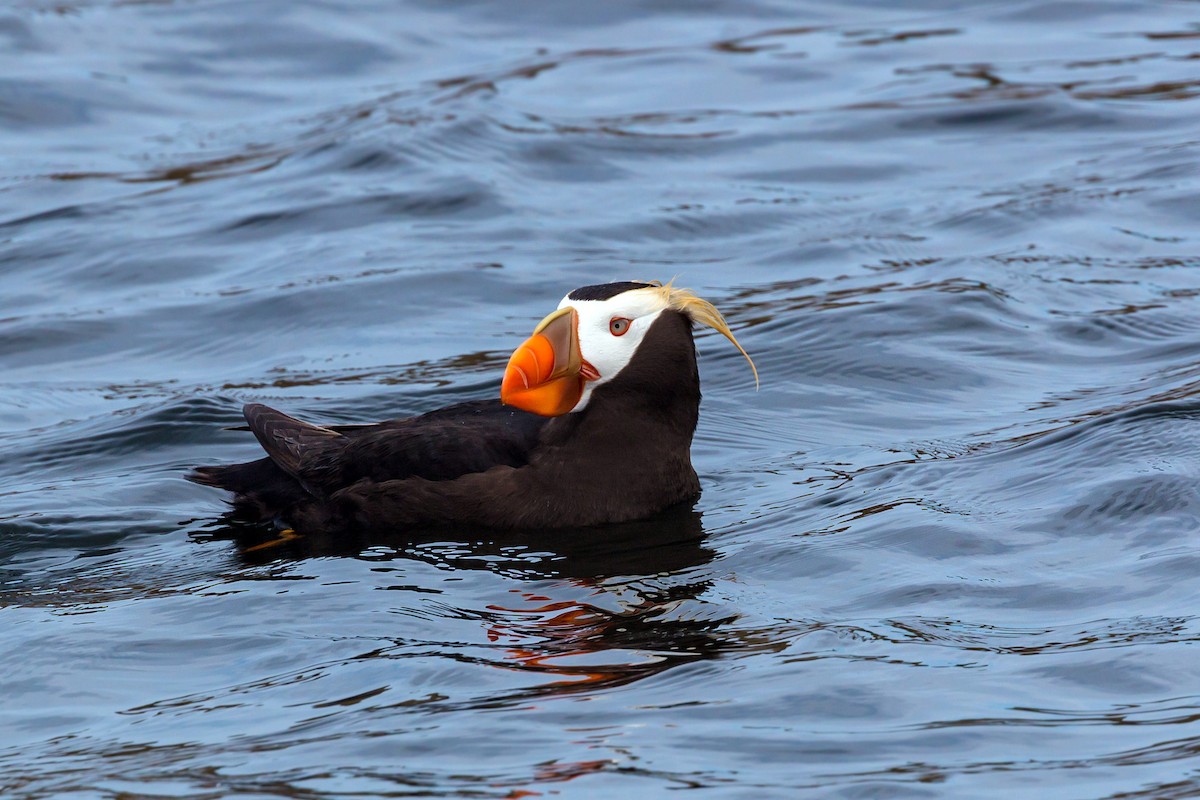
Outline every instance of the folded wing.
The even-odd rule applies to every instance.
[[[249,404],[243,409],[248,425],[269,458],[243,464],[197,468],[188,476],[191,481],[233,491],[235,509],[253,518],[266,519],[286,512],[292,507],[324,498],[359,481],[380,482],[415,477],[438,482],[501,465],[524,466],[546,419],[501,405],[498,400],[464,402],[420,416],[361,426],[325,427],[304,422],[261,404]]]

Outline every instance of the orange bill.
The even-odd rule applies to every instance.
[[[584,363],[580,354],[577,330],[577,313],[573,308],[567,307],[554,312],[541,321],[530,338],[517,348],[508,362],[501,387],[501,402],[542,416],[558,416],[568,412],[580,401],[586,378],[580,373]]]

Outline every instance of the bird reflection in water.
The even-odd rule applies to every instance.
[[[695,660],[714,658],[737,644],[723,641],[718,631],[737,616],[700,598],[711,586],[711,574],[703,568],[717,555],[706,543],[700,513],[681,505],[642,521],[580,529],[470,534],[446,529],[355,537],[305,536],[282,540],[260,526],[244,526],[231,519],[205,538],[234,539],[246,563],[336,555],[364,557],[380,560],[411,559],[454,570],[486,570],[508,578],[537,583],[536,587],[514,586],[511,600],[470,612],[482,621],[488,641],[497,645],[503,658],[487,662],[494,666],[546,675],[548,681],[490,701],[500,703],[621,686]]]

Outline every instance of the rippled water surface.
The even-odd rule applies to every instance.
[[[0,795],[19,798],[651,797],[697,787],[708,797],[1168,798],[1200,796],[1200,9],[1196,2],[630,2],[22,2],[0,12]],[[705,490],[699,504],[644,523],[544,536],[401,535],[359,548],[305,540],[288,548],[240,554],[220,520],[221,494],[183,481],[185,467],[252,457],[258,448],[237,425],[242,402],[262,401],[315,421],[366,422],[495,394],[506,355],[569,288],[602,280],[675,277],[722,307],[763,374],[758,393],[743,361],[719,336],[699,337],[705,399],[693,454]]]

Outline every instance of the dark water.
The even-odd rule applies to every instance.
[[[1200,794],[1200,12],[1197,2],[650,2],[24,2],[0,11],[0,796],[30,798],[646,797],[703,787],[705,797],[1188,798]],[[251,399],[321,421],[370,421],[496,393],[506,355],[569,288],[601,280],[676,276],[724,309],[763,373],[758,394],[739,355],[717,336],[700,338],[705,400],[693,455],[705,489],[697,508],[643,524],[541,537],[405,537],[349,553],[321,547],[241,557],[218,522],[220,495],[181,480],[185,467],[253,456],[250,436],[224,430]]]

